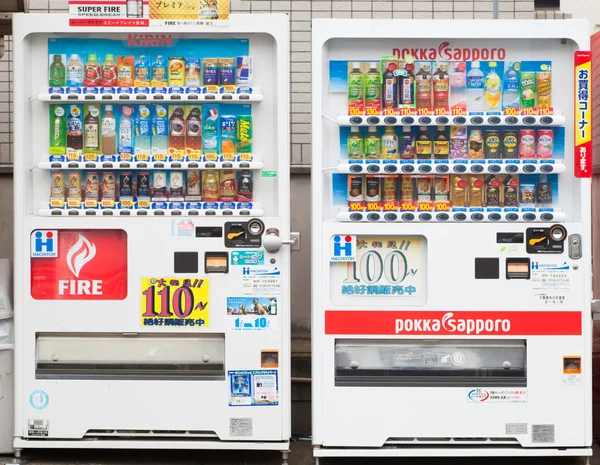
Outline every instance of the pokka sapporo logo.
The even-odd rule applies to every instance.
[[[406,56],[410,55],[416,60],[452,60],[456,61],[503,60],[506,58],[506,50],[503,48],[468,48],[452,47],[449,42],[443,42],[436,48],[394,48],[391,54],[405,60]]]
[[[507,319],[460,318],[450,311],[443,315],[441,319],[435,318],[416,318],[396,319],[396,334],[403,333],[456,333],[470,335],[468,334],[507,333],[511,330],[511,322]]]

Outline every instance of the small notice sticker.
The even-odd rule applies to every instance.
[[[275,171],[262,171],[262,173],[261,173],[263,178],[274,178],[277,176],[277,172]]]
[[[230,418],[230,436],[243,436],[247,437],[252,436],[252,418]]]
[[[582,362],[580,356],[564,356],[563,359],[563,385],[579,385],[583,383],[582,376]]]
[[[532,443],[555,443],[555,424],[547,424],[545,425],[532,425]]]
[[[505,426],[505,433],[508,435],[518,435],[527,434],[527,423],[507,423]]]
[[[28,437],[48,437],[49,433],[49,420],[39,419],[28,419]]]

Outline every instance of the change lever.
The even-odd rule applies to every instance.
[[[292,246],[292,250],[299,250],[299,233],[291,233],[291,239],[287,240],[282,240],[277,229],[271,228],[266,231],[266,235],[263,239],[263,245],[267,252],[272,253],[276,253],[280,249],[282,245],[288,245]]]

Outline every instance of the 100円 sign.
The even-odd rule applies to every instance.
[[[199,278],[150,277],[152,278],[142,278],[141,303],[142,326],[185,327],[208,327],[209,295],[209,285],[208,280]]]

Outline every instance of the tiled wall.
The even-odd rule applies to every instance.
[[[370,1],[278,0],[231,0],[231,12],[250,13],[281,12],[290,14],[291,24],[291,163],[299,165],[309,165],[311,161],[311,99],[310,95],[311,85],[310,61],[311,51],[310,35],[312,18],[376,18],[421,19],[480,19],[493,18],[493,0],[388,0]],[[12,163],[11,127],[9,123],[11,94],[10,82],[11,78],[11,42],[7,41],[7,52],[0,62],[0,164]],[[563,18],[563,13],[551,11],[534,11],[534,0],[499,0],[498,5],[499,19]],[[67,12],[67,0],[29,0],[30,12]]]

